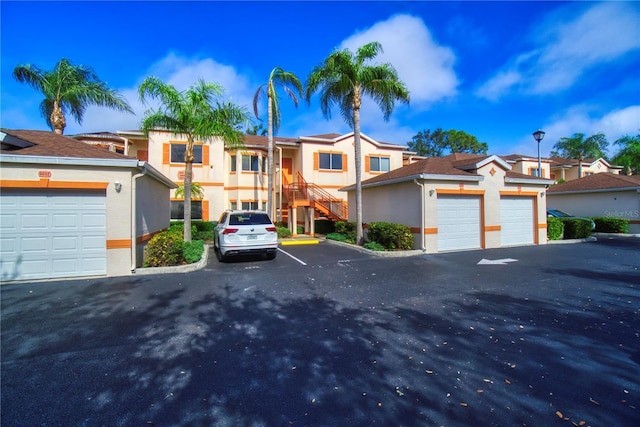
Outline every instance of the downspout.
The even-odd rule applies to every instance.
[[[138,179],[142,177],[147,174],[146,162],[140,162],[143,168],[142,172],[137,174],[132,177],[131,194],[131,234],[132,238],[131,249],[131,272],[134,273],[137,265],[137,229],[136,225],[137,219],[137,211],[136,207],[137,199],[137,193],[136,184]]]
[[[425,204],[426,198],[425,191],[425,185],[417,180],[419,179],[414,179],[414,183],[420,187],[421,187],[421,226],[420,230],[421,242],[421,251],[426,252],[425,230],[426,226],[425,213]]]

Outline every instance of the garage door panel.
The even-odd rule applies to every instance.
[[[438,196],[438,251],[470,249],[476,249],[481,247],[480,230],[480,197],[452,196]]]
[[[501,246],[527,245],[534,244],[534,202],[532,197],[503,197],[501,200],[500,212],[501,218]]]
[[[3,279],[18,280],[58,277],[74,277],[86,275],[106,275],[106,205],[104,193],[67,194],[56,191],[45,191],[41,193],[21,194],[7,190],[0,196],[2,213],[2,275]]]

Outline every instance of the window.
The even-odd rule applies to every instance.
[[[342,154],[328,153],[319,153],[319,168],[327,170],[343,170],[342,161]]]
[[[236,155],[232,155],[231,157],[231,161],[230,170],[232,172],[236,172],[237,168],[236,163],[236,159],[237,159]]]
[[[538,168],[536,167],[532,167],[530,170],[530,175],[536,177],[541,176],[538,173]],[[544,169],[542,169],[542,177],[544,177]]]
[[[259,202],[257,201],[251,201],[247,202],[243,201],[242,203],[241,201],[241,209],[244,210],[258,210],[259,208]]]
[[[184,202],[181,200],[177,200],[175,201],[171,201],[171,220],[184,220]],[[202,201],[195,201],[191,200],[191,220],[202,220]]]
[[[253,155],[243,155],[242,158],[242,169],[243,171],[247,171],[258,172],[259,170],[259,156]]]
[[[185,163],[185,158],[186,144],[171,144],[170,161],[172,163]],[[194,164],[202,164],[203,145],[194,145]]]
[[[372,156],[370,158],[370,171],[375,172],[388,172],[390,169],[390,158],[386,157]]]

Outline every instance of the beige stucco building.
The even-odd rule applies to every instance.
[[[89,146],[67,137],[44,131],[22,131],[2,129],[0,135],[2,146],[0,157],[0,227],[2,233],[1,248],[1,281],[66,277],[131,275],[143,263],[143,247],[154,234],[168,227],[170,214],[169,193],[176,185],[148,163],[116,153]]]
[[[414,248],[430,253],[457,250],[491,248],[519,245],[547,244],[546,221],[546,188],[554,181],[513,172],[511,166],[499,156],[483,156],[464,154],[454,154],[446,157],[424,159],[382,175],[366,180],[362,184],[363,222],[390,222],[408,225],[414,235]],[[342,189],[349,194],[349,219],[355,218],[354,204],[355,192],[354,185]]]

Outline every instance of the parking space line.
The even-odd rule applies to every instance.
[[[290,257],[295,260],[301,264],[306,266],[307,264],[301,260],[292,255],[280,248],[278,248],[278,252],[279,251]]]

